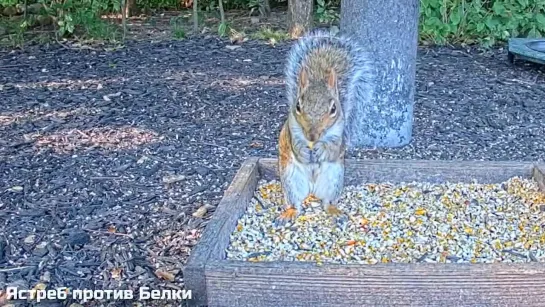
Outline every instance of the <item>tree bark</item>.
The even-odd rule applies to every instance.
[[[341,11],[340,32],[354,37],[369,52],[376,67],[376,76],[375,93],[372,105],[366,106],[364,114],[355,114],[360,120],[355,123],[352,145],[358,147],[399,147],[409,144],[412,138],[413,116],[413,110],[415,91],[416,59],[418,40],[419,0],[341,0]]]
[[[194,34],[198,34],[199,29],[198,16],[198,0],[193,0],[193,30]]]
[[[133,16],[137,14],[137,11],[136,0],[125,0],[125,17],[129,17]]]
[[[313,23],[313,0],[288,0],[288,30],[291,38],[299,38],[312,27]]]
[[[225,22],[225,13],[223,5],[223,0],[218,0],[219,11],[220,11],[221,24],[224,24]]]
[[[122,15],[122,19],[123,35],[123,42],[125,41],[126,37],[127,28],[126,23],[127,12],[126,7],[126,1],[128,0],[121,0],[121,8],[123,8],[121,11]]]

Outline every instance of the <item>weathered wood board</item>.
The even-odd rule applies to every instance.
[[[184,272],[185,288],[192,291],[193,299],[189,302],[191,306],[228,307],[238,307],[361,306],[545,306],[545,263],[504,264],[441,264],[437,263],[356,265],[327,264],[320,266],[302,262],[268,262],[256,263],[226,260],[224,252],[229,243],[229,237],[235,229],[238,220],[244,213],[255,191],[259,178],[270,179],[277,178],[276,160],[251,158],[244,162],[217,208],[197,246],[193,250]],[[347,160],[346,165],[346,185],[367,182],[393,182],[422,181],[438,183],[443,182],[466,182],[477,180],[482,183],[497,183],[515,176],[532,177],[545,189],[545,165],[528,162],[454,161],[398,160],[367,160],[361,161]]]

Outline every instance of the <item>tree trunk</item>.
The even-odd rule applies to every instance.
[[[288,0],[288,30],[291,38],[298,38],[301,36],[311,28],[313,24],[313,0]]]
[[[198,16],[198,0],[193,0],[193,34],[198,34],[199,29]]]
[[[220,11],[221,24],[225,24],[225,12],[223,6],[223,0],[218,0],[219,11]]]
[[[127,28],[126,23],[127,12],[126,7],[126,1],[128,0],[121,0],[121,8],[124,8],[121,10],[122,18],[123,36],[123,42],[125,41],[126,37]]]
[[[360,120],[355,123],[352,146],[359,147],[399,147],[409,144],[412,138],[413,110],[415,91],[416,53],[417,55],[419,10],[419,0],[341,0],[340,33],[351,35],[363,45],[371,55],[377,71],[374,98],[363,114],[353,114]]]
[[[136,0],[125,0],[125,17],[129,17],[133,16],[137,14],[137,9]]]

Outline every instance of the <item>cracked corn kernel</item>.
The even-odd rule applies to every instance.
[[[402,184],[378,183],[345,187],[338,206],[349,217],[342,225],[323,212],[323,207],[311,205],[304,207],[299,218],[283,227],[274,226],[273,221],[282,210],[283,195],[279,182],[260,182],[254,199],[244,215],[239,219],[236,229],[231,235],[231,243],[227,250],[229,259],[253,261],[312,261],[316,263],[349,263],[374,264],[386,261],[398,263],[423,262],[506,262],[545,261],[545,237],[544,233],[545,215],[539,208],[545,205],[545,194],[540,192],[535,181],[519,178],[514,178],[499,184],[442,184],[416,183]],[[257,252],[261,256],[253,257]]]
[[[415,212],[416,215],[424,215],[426,214],[426,210],[423,208],[418,208]]]

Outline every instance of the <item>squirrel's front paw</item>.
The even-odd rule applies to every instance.
[[[325,160],[326,151],[326,147],[324,142],[323,142],[320,141],[315,143],[312,149],[312,156],[313,162],[321,162]]]
[[[290,207],[286,209],[276,218],[275,223],[278,226],[282,226],[286,224],[288,222],[293,220],[297,218],[298,214],[299,213],[297,209],[293,207]]]
[[[308,147],[304,146],[306,147],[302,147],[299,151],[299,155],[300,159],[303,163],[308,163],[312,162],[313,158],[313,154],[312,150]]]

